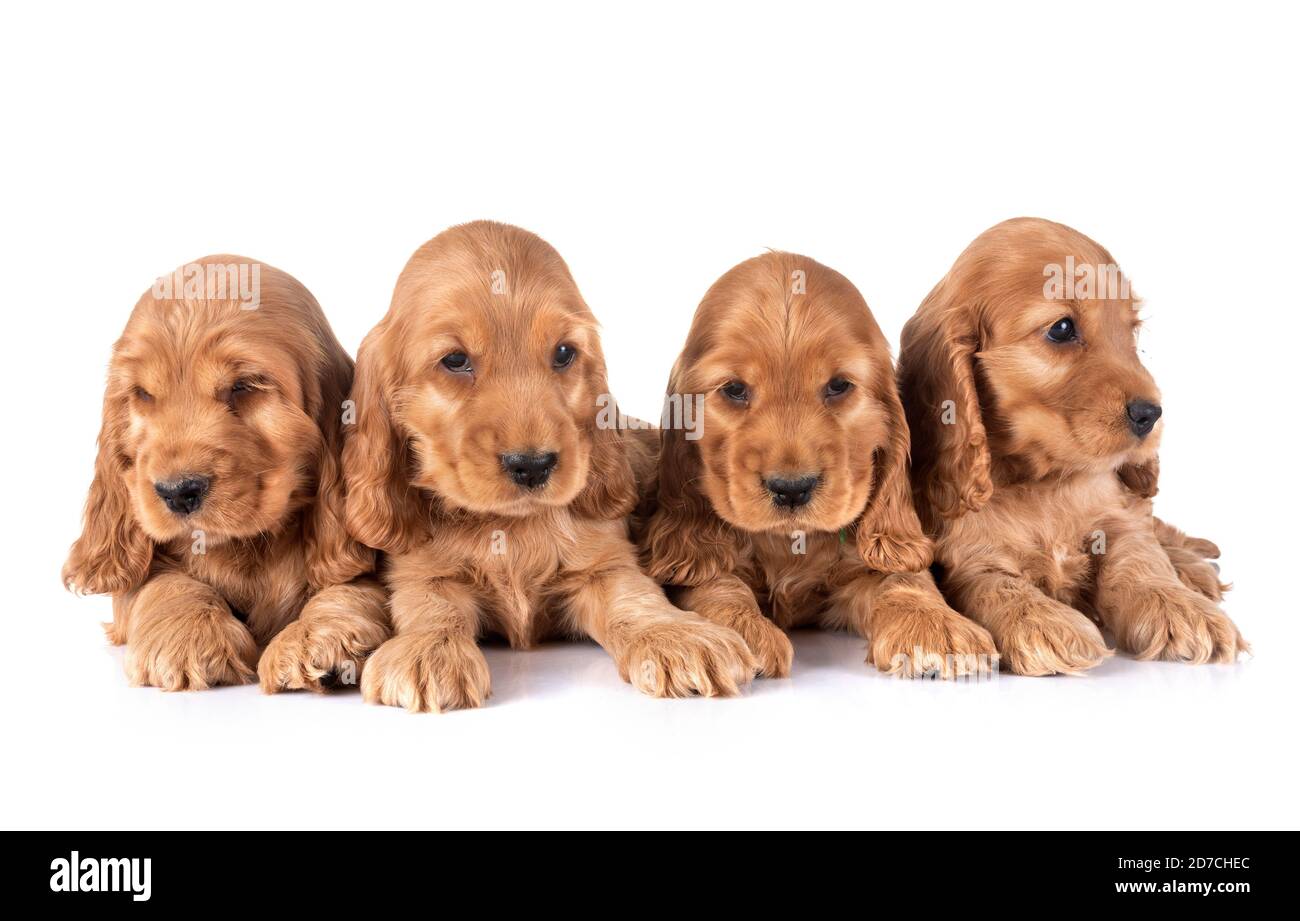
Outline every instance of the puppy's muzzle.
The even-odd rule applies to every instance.
[[[501,464],[507,476],[516,484],[528,490],[538,489],[547,482],[558,461],[558,455],[553,451],[543,453],[512,453],[500,455]]]
[[[818,476],[806,476],[795,478],[770,477],[764,480],[764,485],[771,495],[773,503],[777,508],[796,508],[806,505],[811,499],[819,481]]]
[[[210,478],[196,475],[184,475],[176,479],[154,482],[155,491],[170,511],[182,515],[189,515],[200,508],[210,488]]]
[[[1138,438],[1143,438],[1150,433],[1163,413],[1160,406],[1144,400],[1134,400],[1127,405],[1126,411],[1130,429]]]

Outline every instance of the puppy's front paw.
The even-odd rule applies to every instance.
[[[1239,653],[1250,648],[1232,621],[1208,597],[1181,586],[1162,590],[1154,590],[1139,598],[1136,607],[1116,622],[1116,633],[1120,646],[1140,660],[1159,659],[1197,664],[1235,662]]]
[[[874,633],[869,644],[867,661],[885,673],[905,677],[941,677],[945,679],[988,675],[998,669],[998,654],[991,635],[975,622],[938,603],[931,606],[908,612],[892,619]]]
[[[707,620],[732,629],[741,636],[756,663],[758,676],[784,679],[790,675],[793,657],[793,648],[790,640],[784,631],[754,608],[727,608],[708,611]]]
[[[791,641],[784,631],[765,617],[750,618],[738,622],[735,628],[741,636],[754,659],[759,676],[775,678],[784,678],[790,675],[794,651]]]
[[[996,638],[1001,659],[1010,671],[1020,675],[1037,676],[1056,674],[1078,674],[1097,665],[1112,654],[1106,645],[1097,626],[1083,614],[1067,606],[1057,605],[1023,613],[1000,631]]]
[[[322,692],[337,687],[357,684],[365,658],[389,636],[384,625],[365,615],[342,616],[335,614],[327,618],[315,618],[309,621],[299,620],[289,625],[273,638],[262,655],[257,668],[260,684],[265,693],[302,689]]]
[[[361,690],[366,702],[403,707],[412,712],[437,712],[480,707],[490,694],[490,677],[486,660],[472,638],[431,631],[401,634],[385,642],[371,655],[362,673]]]
[[[1192,537],[1157,518],[1153,520],[1157,538],[1183,584],[1215,602],[1221,601],[1224,593],[1231,587],[1219,581],[1219,567],[1214,561],[1220,557],[1220,550],[1216,544],[1206,539]]]
[[[757,665],[740,634],[690,613],[689,617],[666,620],[644,627],[631,639],[619,660],[620,675],[641,691],[654,697],[733,696],[754,677]]]
[[[1181,582],[1190,589],[1199,593],[1214,602],[1220,602],[1229,586],[1219,581],[1219,569],[1211,560],[1187,553],[1169,552],[1170,559]]]
[[[155,686],[169,691],[206,689],[213,686],[243,684],[252,680],[257,656],[256,644],[248,629],[223,606],[197,605],[193,609],[143,618],[132,634],[125,656],[125,670],[132,686]]]

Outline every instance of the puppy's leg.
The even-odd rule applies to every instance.
[[[614,659],[621,676],[643,692],[655,697],[733,696],[752,679],[757,667],[741,636],[733,630],[672,606],[656,583],[629,562],[581,575],[564,589],[566,608],[576,627],[600,644]]]
[[[481,616],[471,588],[451,579],[427,579],[401,573],[395,565],[390,608],[395,633],[370,656],[361,675],[361,690],[365,701],[403,707],[412,712],[433,712],[480,707],[490,694],[490,678],[487,663],[476,642]]]
[[[886,673],[915,677],[934,674],[946,678],[980,675],[997,668],[997,650],[989,633],[976,623],[948,607],[929,572],[901,574],[872,574],[859,577],[838,591],[832,599],[824,623],[828,627],[848,627],[857,631],[868,641],[867,661]]]
[[[1046,595],[1028,580],[1002,571],[977,569],[950,571],[945,587],[956,607],[990,632],[1005,667],[1016,674],[1035,676],[1078,673],[1094,667],[1111,654],[1095,624],[1081,612]]]
[[[390,636],[386,606],[386,593],[374,579],[359,579],[353,582],[324,589],[308,601],[297,620],[287,626],[271,640],[258,663],[260,685],[265,693],[296,689],[324,691],[337,686],[357,683],[364,659]]]
[[[1113,630],[1120,646],[1140,659],[1164,659],[1194,663],[1235,662],[1240,651],[1250,651],[1236,626],[1209,597],[1185,584],[1151,526],[1143,521],[1119,520],[1104,527],[1109,542],[1098,571],[1096,606],[1106,625]]]
[[[730,628],[740,634],[757,662],[759,674],[766,677],[783,678],[790,674],[793,655],[792,645],[785,632],[764,616],[753,592],[743,580],[736,576],[724,576],[700,586],[681,588],[675,598],[680,607],[693,611],[715,624]]]
[[[168,690],[202,689],[217,685],[246,683],[253,678],[257,652],[256,642],[247,628],[233,614],[225,600],[212,587],[180,573],[165,573],[155,576],[115,606],[115,622],[109,632],[110,640],[126,642],[125,669],[132,686],[149,685]]]
[[[1180,580],[1190,588],[1217,602],[1222,600],[1223,595],[1231,587],[1219,581],[1218,566],[1212,562],[1220,556],[1219,548],[1212,541],[1188,536],[1175,527],[1157,518],[1153,518],[1157,540],[1168,556]]]

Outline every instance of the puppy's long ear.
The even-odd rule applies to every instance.
[[[682,391],[680,367],[675,367],[669,385],[670,398],[678,398],[683,402],[679,420],[667,420],[662,430],[657,492],[652,513],[641,537],[641,549],[648,575],[664,584],[695,586],[735,571],[739,559],[739,539],[733,528],[719,517],[698,487],[701,465],[696,442],[687,438],[688,428],[674,423],[687,421],[686,403],[694,397]],[[697,426],[703,422],[701,407],[689,417]]]
[[[409,548],[419,531],[419,522],[426,503],[410,482],[406,440],[396,426],[392,413],[393,386],[389,378],[396,360],[389,350],[387,321],[369,333],[360,347],[351,394],[355,423],[344,426],[343,469],[346,497],[346,522],[349,533],[364,544],[391,553],[399,553]]]
[[[374,569],[374,551],[355,540],[347,531],[345,487],[341,463],[343,444],[343,426],[355,420],[355,408],[345,403],[353,377],[353,364],[337,344],[333,344],[334,354],[329,357],[321,387],[320,404],[315,413],[322,440],[317,465],[315,501],[303,524],[309,584],[315,590],[347,582]]]
[[[598,351],[592,357],[599,365],[591,384],[595,394],[592,406],[593,414],[587,424],[591,447],[587,482],[574,501],[573,508],[578,514],[588,518],[611,520],[628,516],[637,504],[637,489],[623,430],[618,425],[618,409],[610,394],[602,355]]]
[[[956,283],[946,278],[929,296],[903,330],[898,379],[912,439],[912,459],[917,500],[929,525],[933,527],[938,517],[953,518],[981,508],[992,495],[991,462],[975,379],[974,364],[979,338],[972,305],[963,302]]]
[[[136,523],[124,477],[131,462],[122,451],[120,436],[129,422],[124,403],[110,392],[105,397],[94,475],[85,506],[82,534],[73,545],[62,571],[63,582],[70,590],[92,594],[119,594],[139,586],[146,578],[153,554],[153,543]]]
[[[930,566],[934,547],[924,533],[914,507],[909,476],[910,434],[892,373],[885,373],[878,389],[878,397],[889,419],[889,440],[876,452],[872,489],[863,513],[857,524],[856,539],[860,555],[869,568],[883,572],[917,572]]]
[[[1119,468],[1118,475],[1122,483],[1135,494],[1143,498],[1152,498],[1158,493],[1159,461],[1158,457],[1153,457],[1148,461],[1142,464],[1135,464],[1125,465]]]

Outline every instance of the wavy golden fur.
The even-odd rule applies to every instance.
[[[638,498],[632,459],[645,456],[623,429],[607,424],[614,413],[595,321],[558,252],[532,233],[503,224],[477,222],[448,229],[415,252],[397,282],[389,311],[361,345],[354,391],[359,423],[346,436],[347,523],[354,536],[389,555],[385,574],[396,635],[373,655],[362,678],[363,695],[370,701],[432,711],[480,706],[490,693],[490,675],[476,640],[484,633],[498,633],[519,649],[552,635],[592,637],[612,655],[623,677],[647,693],[670,696],[732,694],[753,674],[753,664],[737,634],[670,606],[659,587],[639,570],[627,534],[627,518]]]
[[[926,299],[902,332],[900,385],[912,433],[913,478],[919,511],[935,543],[949,601],[992,632],[1005,664],[1021,674],[1071,673],[1091,668],[1110,653],[1096,624],[1111,630],[1120,648],[1144,659],[1231,662],[1248,646],[1218,605],[1223,589],[1209,560],[1219,554],[1213,543],[1191,539],[1153,518],[1151,501],[1158,479],[1159,391],[1137,355],[1138,303],[1108,252],[1083,234],[1055,222],[1024,218],[1001,223],[975,239]],[[1068,266],[1077,267],[1068,285],[1060,283]]]
[[[889,348],[861,295],[845,277],[805,256],[773,252],[736,265],[712,286],[701,302],[669,383],[670,405],[703,395],[703,431],[664,427],[657,493],[641,542],[650,575],[675,588],[677,602],[742,633],[765,675],[785,676],[791,668],[792,648],[782,629],[811,623],[855,630],[869,639],[869,659],[883,670],[923,674],[937,661],[942,675],[963,674],[989,665],[995,654],[988,634],[947,607],[928,572],[932,549],[913,508],[908,477],[908,428],[897,392]]]
[[[112,352],[94,472],[81,535],[72,548],[62,575],[70,589],[113,596],[114,620],[105,628],[112,643],[127,645],[125,668],[132,683],[175,690],[249,681],[257,665],[265,690],[321,686],[335,671],[353,668],[386,635],[382,591],[374,581],[349,583],[373,569],[373,553],[346,533],[340,465],[342,408],[353,369],[312,295],[290,275],[238,256],[211,256],[185,267],[257,266],[261,293],[255,308],[233,296],[208,297],[208,288],[169,291],[155,287],[141,296]],[[271,645],[258,665],[259,645]]]

